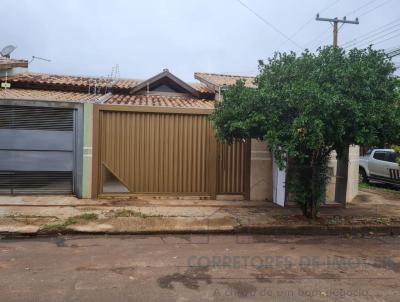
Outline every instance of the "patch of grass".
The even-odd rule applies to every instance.
[[[65,230],[66,226],[63,224],[46,224],[48,225],[44,225],[40,230],[41,232],[48,233],[60,232],[64,230]]]
[[[137,217],[141,218],[156,217],[160,217],[160,215],[148,215],[140,212],[134,211],[127,209],[117,210],[114,216],[117,217]]]
[[[326,220],[326,223],[329,225],[334,225],[343,224],[344,222],[344,218],[339,216],[333,216],[335,217],[331,217]]]
[[[98,219],[98,215],[94,213],[83,213],[83,214],[72,217],[73,218],[79,220],[79,219],[84,220],[96,220]]]
[[[98,215],[94,213],[83,213],[83,214],[67,218],[63,223],[51,224],[47,224],[43,226],[40,230],[42,232],[47,233],[63,232],[68,226],[77,224],[80,220],[94,220],[98,219]]]
[[[78,222],[76,218],[74,217],[69,217],[64,223],[63,225],[66,226],[73,225],[77,223]]]
[[[392,187],[389,185],[383,184],[359,183],[359,188],[361,189],[365,189],[379,191],[397,194],[400,194],[400,189],[394,188],[396,187]]]
[[[390,221],[391,219],[387,217],[377,217],[375,221],[378,224],[382,224],[386,225],[390,224]]]
[[[78,221],[77,219],[73,217],[69,217],[64,223],[54,224],[48,224],[43,226],[40,231],[43,232],[47,233],[49,232],[51,233],[56,232],[60,232],[65,230],[67,226],[76,224]]]

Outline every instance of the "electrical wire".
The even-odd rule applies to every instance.
[[[364,16],[370,13],[387,4],[393,0],[388,0],[371,9],[366,11],[360,15],[358,16],[360,17]],[[374,2],[376,2],[374,0],[370,1],[356,9],[349,13],[352,14],[361,9],[365,7]],[[315,39],[311,41],[313,42],[315,41],[319,40],[317,41],[323,40],[319,38],[322,36],[320,36]]]
[[[292,39],[298,34],[307,26],[313,21],[315,20],[315,17],[313,16],[300,26],[298,30],[293,34],[289,37]],[[326,11],[330,8],[335,5],[342,0],[335,0],[335,1],[331,3],[322,9],[318,11],[321,13],[322,13]],[[284,45],[288,41],[286,38],[286,40],[282,42],[279,46],[280,47]],[[377,0],[373,0],[375,1]]]
[[[316,38],[314,38],[308,42],[307,41],[306,45],[315,44],[315,42],[318,42],[322,40],[324,40],[332,33],[327,33],[325,29],[324,31],[322,31],[319,35],[318,34]]]
[[[363,41],[369,40],[370,41],[376,40],[389,34],[397,31],[400,30],[400,28],[395,29],[395,30],[388,33],[386,32],[392,29],[400,26],[400,22],[399,24],[393,25],[383,30],[377,32],[371,35],[367,36],[352,43],[351,43],[344,45],[343,43],[342,47],[347,48],[354,47],[352,46],[363,44]],[[372,40],[370,39],[373,38]]]
[[[353,14],[359,10],[377,1],[378,0],[372,0],[368,2],[363,5],[362,5],[359,7],[345,14],[345,16],[348,16]]]
[[[400,28],[399,28],[390,32],[375,38],[366,42],[352,44],[352,45],[345,47],[345,49],[353,48],[354,47],[358,47],[362,45],[371,44],[377,44],[375,43],[371,43],[373,42],[380,39],[392,34],[400,31]]]
[[[400,33],[396,35],[388,38],[384,40],[373,43],[371,44],[374,45],[383,43],[392,39],[400,36]]]
[[[385,5],[392,1],[393,0],[388,0],[383,3],[377,6],[372,9],[367,11],[360,15],[358,16],[360,17],[364,16],[368,14]]]
[[[386,53],[388,57],[393,58],[394,58],[400,55],[400,47],[395,47],[387,50],[385,50],[385,54]]]
[[[379,30],[388,26],[392,25],[392,24],[397,22],[400,21],[400,18],[399,18],[390,22],[375,29],[362,35],[351,40],[342,44],[342,46],[346,46],[350,44],[354,44],[352,43],[360,40],[357,39],[365,38],[365,37],[370,35],[370,34],[374,33]]]
[[[397,47],[392,47],[385,50],[386,53],[388,53],[396,50],[396,52],[399,48],[400,50],[400,46],[395,46]]]
[[[324,30],[314,38],[307,43],[306,45],[314,44],[315,42],[319,42],[325,40],[330,34],[331,33],[326,33],[326,31]],[[372,0],[368,2],[353,10],[345,14],[347,16],[353,14],[359,10],[377,1],[378,0]]]
[[[268,21],[263,17],[240,0],[237,0],[242,6],[248,10],[253,14],[265,24],[269,27],[273,29],[274,31],[278,33],[285,38],[290,41],[290,42],[301,50],[304,48],[301,46],[284,33],[278,29],[278,28]]]

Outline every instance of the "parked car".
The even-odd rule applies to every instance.
[[[389,184],[400,185],[400,169],[399,164],[397,160],[399,155],[392,149],[372,149],[364,156],[360,157],[359,162],[359,172],[360,182],[367,182],[371,180],[387,183]]]

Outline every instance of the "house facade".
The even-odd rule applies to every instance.
[[[0,64],[2,88],[0,94],[0,192],[4,194],[74,194],[81,198],[90,198],[124,196],[148,196],[160,198],[173,198],[274,200],[274,189],[285,184],[273,180],[273,161],[267,147],[263,143],[253,140],[239,140],[230,145],[217,142],[208,115],[212,112],[215,102],[221,101],[221,90],[241,79],[250,87],[254,86],[255,77],[249,77],[204,73],[194,73],[197,83],[188,83],[178,78],[166,69],[147,80],[69,76],[29,73],[20,63],[7,58],[7,64]],[[356,192],[345,190],[345,199],[350,201]],[[346,178],[346,182],[354,183],[354,179]]]

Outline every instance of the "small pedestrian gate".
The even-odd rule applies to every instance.
[[[94,152],[93,187],[93,196],[123,195],[166,195],[177,196],[182,195],[207,196],[215,198],[216,194],[246,194],[247,187],[248,159],[247,143],[238,141],[229,146],[217,143],[211,123],[208,118],[209,109],[175,108],[111,105],[94,105],[94,135],[93,148]]]

